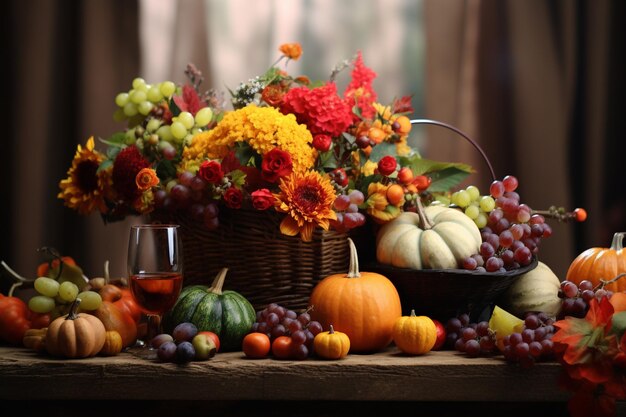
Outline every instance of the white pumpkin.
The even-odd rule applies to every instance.
[[[521,318],[528,312],[544,312],[553,318],[557,315],[561,307],[562,299],[558,297],[560,285],[560,280],[555,274],[547,265],[540,261],[536,268],[520,276],[503,294],[501,303],[505,309]]]
[[[452,269],[459,268],[459,263],[464,259],[478,252],[482,241],[480,232],[474,221],[458,210],[440,206],[429,206],[425,208],[419,207],[418,212],[423,211],[425,219],[415,212],[404,212],[399,216],[384,225],[377,234],[376,255],[379,263],[402,268],[419,269]]]

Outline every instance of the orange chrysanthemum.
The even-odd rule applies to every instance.
[[[155,170],[151,168],[143,168],[137,173],[135,180],[137,187],[140,191],[146,191],[157,185],[160,181],[157,175]]]
[[[279,47],[279,51],[283,53],[286,57],[295,61],[299,59],[302,54],[302,48],[300,44],[296,42],[297,43],[287,43],[283,44]]]
[[[300,235],[303,241],[311,241],[314,229],[318,226],[328,231],[330,220],[336,220],[336,215],[332,208],[336,195],[335,191],[327,176],[322,176],[318,171],[309,171],[302,173],[295,172],[280,181],[280,194],[274,194],[276,199],[275,204],[276,210],[287,214],[280,225],[281,233],[290,236]]]
[[[82,215],[86,215],[97,209],[102,213],[106,213],[108,210],[104,200],[104,192],[108,187],[107,183],[110,179],[103,170],[99,174],[98,169],[100,165],[106,157],[95,149],[94,140],[91,136],[86,143],[84,148],[80,145],[77,146],[77,150],[70,168],[67,173],[68,177],[60,181],[59,185],[61,190],[57,197],[64,200],[67,207],[77,210]]]

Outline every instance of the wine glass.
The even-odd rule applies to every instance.
[[[180,225],[166,224],[147,224],[131,226],[128,250],[128,265],[129,283],[132,296],[148,317],[147,332],[144,344],[139,343],[132,353],[139,353],[143,356],[153,356],[155,352],[151,353],[150,340],[155,336],[162,333],[161,322],[162,314],[174,306],[180,294],[183,284],[183,266],[182,245],[178,230]]]

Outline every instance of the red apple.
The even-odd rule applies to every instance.
[[[213,332],[207,331],[202,331],[197,334],[203,334],[209,337],[213,340],[214,343],[216,348],[216,352],[219,352],[220,344],[219,336]]]
[[[446,332],[445,328],[441,322],[435,319],[433,319],[433,321],[436,327],[437,333],[436,341],[434,346],[433,346],[432,350],[440,350],[443,346],[446,340]]]

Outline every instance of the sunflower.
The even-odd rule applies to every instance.
[[[94,139],[90,136],[84,148],[79,144],[71,166],[67,173],[68,177],[59,183],[61,190],[57,197],[65,200],[65,205],[70,208],[75,209],[82,215],[86,215],[97,209],[102,213],[106,213],[108,209],[104,201],[104,191],[108,185],[109,177],[105,175],[103,171],[99,173],[98,169],[105,156],[94,149]]]
[[[322,176],[318,171],[309,171],[302,173],[295,172],[280,180],[280,194],[274,194],[276,211],[289,214],[281,221],[280,230],[284,235],[295,236],[300,232],[301,239],[306,242],[311,241],[314,229],[319,226],[325,230],[329,230],[329,220],[336,220],[336,215],[332,208],[336,195],[335,191],[327,176]]]

